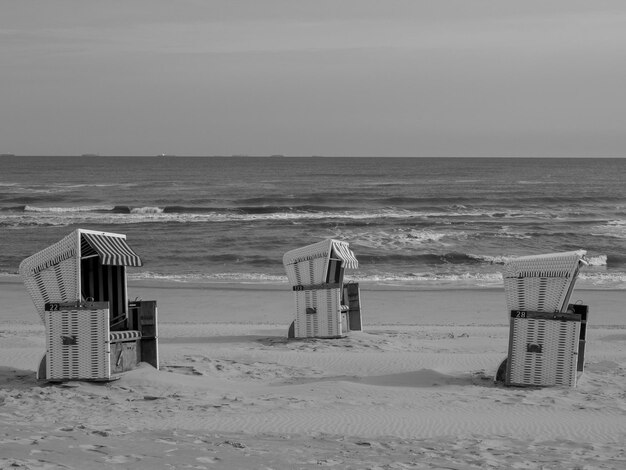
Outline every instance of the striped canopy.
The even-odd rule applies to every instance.
[[[337,257],[343,261],[345,268],[352,269],[358,269],[358,261],[355,256],[353,252],[349,249],[347,243],[333,240],[332,246],[333,252]]]
[[[95,255],[99,256],[103,265],[128,266],[142,266],[142,262],[138,255],[131,248],[123,237],[91,233],[82,233],[81,244],[81,253],[83,257]]]

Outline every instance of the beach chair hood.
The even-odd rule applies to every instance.
[[[142,266],[142,261],[127,243],[125,235],[112,233],[77,229],[59,241],[22,261],[19,268],[19,272],[42,320],[46,302],[69,302],[81,300],[80,285],[80,260],[99,256],[101,265],[118,266]]]
[[[502,274],[506,278],[533,277],[571,277],[579,268],[581,264],[587,264],[585,259],[586,251],[585,250],[518,257],[506,263]]]
[[[567,309],[570,296],[581,266],[587,264],[585,258],[586,250],[574,251],[521,257],[513,259],[506,263],[503,269],[503,277],[508,310],[534,310],[548,312],[561,312]]]
[[[332,239],[328,239],[310,245],[292,250],[284,254],[283,259],[284,266],[296,264],[303,261],[307,261],[320,258],[328,260],[333,257],[335,257],[341,260],[344,268],[351,269],[358,269],[358,261],[353,253],[349,248],[349,243]]]

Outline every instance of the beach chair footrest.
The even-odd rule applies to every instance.
[[[119,373],[135,369],[140,361],[140,339],[128,341],[128,340],[111,343],[110,366],[111,374]]]

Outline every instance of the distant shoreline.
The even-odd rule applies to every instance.
[[[127,155],[117,154],[113,155],[107,154],[70,154],[66,155],[52,154],[20,154],[4,153],[0,157],[49,158],[79,158],[87,156],[106,158],[159,158],[163,156],[169,156],[181,158],[248,158],[252,159],[273,158],[302,159],[392,159],[447,160],[541,160],[569,160],[573,159],[582,160],[617,160],[626,158],[626,156],[618,155],[605,155],[599,156],[577,155],[536,156],[530,155],[503,156],[495,155],[483,155],[479,156],[473,155],[464,156],[454,155],[435,156],[413,155],[393,155],[389,156],[379,155],[284,155],[280,154],[262,155],[252,155],[240,154],[224,155],[172,154],[140,154]]]

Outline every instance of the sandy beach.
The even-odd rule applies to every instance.
[[[626,1],[378,1],[194,0],[66,1],[2,1],[0,9],[0,470],[311,470],[512,469],[519,470],[626,470],[626,105]]]
[[[494,371],[507,354],[508,330],[502,289],[414,289],[371,285],[362,287],[364,330],[340,339],[287,340],[285,331],[292,320],[292,295],[286,285],[230,284],[192,285],[136,282],[129,284],[129,297],[158,300],[161,371],[144,365],[109,383],[72,382],[53,385],[35,380],[35,369],[45,349],[44,329],[20,281],[11,277],[0,282],[0,468],[196,468],[298,469],[303,468],[401,469],[406,468],[547,468],[622,469],[626,464],[626,316],[623,312],[623,290],[576,290],[572,298],[591,306],[585,369],[576,388],[507,388],[493,382]]]

